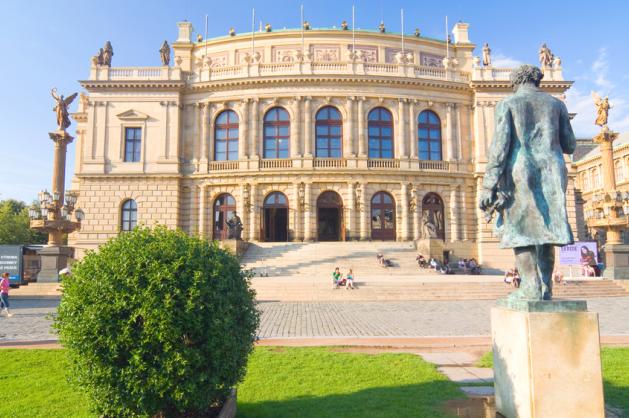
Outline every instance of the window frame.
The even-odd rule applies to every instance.
[[[284,107],[278,106],[274,106],[266,111],[263,118],[263,138],[262,151],[263,159],[286,159],[290,158],[290,149],[291,121],[290,114]],[[274,148],[267,148],[267,141],[271,139],[274,143]],[[280,135],[280,129],[287,126],[287,135]],[[280,112],[285,112],[287,119],[282,121],[280,118]],[[286,140],[286,149],[281,149],[280,146],[282,140]],[[267,135],[267,128],[273,128],[274,134],[272,135]],[[277,114],[274,120],[269,120],[269,116],[273,113]],[[280,152],[282,152],[286,150],[286,156],[284,157],[280,156]]]
[[[120,232],[129,232],[133,230],[137,225],[138,219],[138,209],[137,200],[129,198],[123,201],[120,207]],[[135,214],[135,220],[132,215],[132,214]],[[131,205],[127,209],[127,204]]]
[[[315,115],[315,158],[333,158],[338,159],[343,158],[343,119],[342,114],[336,106],[327,105],[320,108]],[[319,115],[323,112],[328,112],[328,117],[325,119],[319,119]],[[338,119],[333,119],[329,117],[331,112],[336,112],[338,115]],[[339,147],[332,147],[332,140],[338,139],[339,143]],[[339,135],[332,134],[332,130],[335,126],[339,128]],[[327,140],[327,147],[319,147],[320,140],[322,141]],[[319,134],[319,127],[327,131],[323,134]],[[337,156],[332,155],[333,151],[339,151]],[[320,155],[320,149],[327,155]]]
[[[142,161],[142,148],[143,132],[143,128],[138,126],[123,126],[124,138],[123,162],[130,163],[136,163]],[[139,132],[139,137],[129,138],[128,132],[133,131]],[[129,145],[131,145],[131,159],[128,158],[129,154]]]
[[[391,159],[395,158],[395,152],[393,114],[386,107],[379,106],[370,110],[367,115],[368,158],[373,159]],[[390,136],[384,136],[381,131],[386,128],[390,128]],[[378,140],[378,148],[376,149],[371,147],[372,140]],[[375,112],[378,112],[378,120],[371,120],[370,116]],[[390,150],[383,149],[383,144],[388,141],[390,141]],[[382,113],[387,113],[390,118],[388,121],[382,119]],[[378,129],[378,134],[373,136],[371,135],[372,128]],[[383,151],[390,151],[391,156],[383,156]],[[374,150],[375,154],[372,154],[372,150]]]
[[[431,161],[443,161],[443,141],[441,125],[441,120],[437,113],[429,109],[425,109],[418,114],[417,119],[417,147],[418,157],[420,160]],[[439,158],[433,158],[432,144],[434,142],[439,142]],[[425,153],[428,158],[422,158],[421,144],[426,142],[426,149]],[[424,128],[427,132],[427,137],[421,137],[421,131]],[[431,115],[436,118],[437,122],[431,124],[430,117]],[[427,122],[422,122],[421,119],[423,114],[427,115]],[[433,134],[438,131],[438,141],[435,140],[431,134]]]
[[[238,160],[239,144],[239,137],[240,133],[239,124],[239,116],[233,109],[226,109],[219,112],[214,119],[214,153],[213,157],[214,161],[231,161]],[[224,158],[218,158],[218,142],[225,143]],[[227,123],[219,123],[218,120],[223,114],[227,114]],[[218,134],[219,130],[226,132],[224,139],[220,139]],[[236,137],[234,138],[230,137],[230,132],[235,129],[236,131]],[[230,153],[235,153],[235,158],[230,158]],[[232,122],[232,117],[235,117],[235,122]],[[235,151],[230,147],[234,147],[235,142]]]

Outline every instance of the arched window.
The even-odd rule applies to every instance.
[[[422,227],[422,237],[425,239],[434,238],[441,239],[445,239],[444,208],[443,201],[439,195],[431,192],[424,197],[422,201],[422,219],[421,223]]]
[[[136,227],[137,223],[137,206],[136,201],[132,199],[129,199],[122,203],[121,212],[121,230],[126,232],[132,230]]]
[[[621,160],[616,160],[614,164],[615,166],[615,177],[617,182],[620,182],[624,180],[624,172],[623,161]]]
[[[322,108],[317,112],[315,128],[316,134],[316,157],[325,158],[340,158],[342,155],[342,118],[340,113],[335,107],[327,106]]]
[[[370,110],[368,117],[369,154],[369,158],[393,158],[393,126],[391,113],[387,109],[380,107]]]
[[[438,116],[433,111],[425,110],[420,113],[418,119],[418,154],[420,160],[442,160],[441,124]]]
[[[267,112],[264,117],[264,149],[263,154],[264,158],[289,158],[290,123],[289,115],[286,110],[280,107],[274,107]]]
[[[215,124],[215,145],[214,158],[216,161],[235,160],[239,159],[238,158],[239,120],[237,114],[232,110],[225,110],[220,113],[216,119]]]
[[[214,229],[213,238],[216,240],[223,240],[228,238],[228,228],[225,222],[230,219],[232,215],[232,212],[236,211],[236,202],[232,195],[225,193],[217,197],[214,203]]]
[[[279,192],[273,192],[266,197],[264,201],[264,207],[287,207],[287,201],[286,197],[283,193]]]

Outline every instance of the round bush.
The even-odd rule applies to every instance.
[[[91,252],[73,266],[72,275],[63,281],[63,296],[54,322],[62,343],[68,351],[72,366],[71,379],[88,392],[96,413],[112,417],[153,416],[202,416],[224,399],[232,387],[243,378],[248,357],[253,347],[259,320],[248,275],[241,270],[238,259],[213,243],[162,227],[152,229],[140,228],[124,234],[102,246],[98,252]]]

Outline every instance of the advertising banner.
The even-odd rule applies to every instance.
[[[10,282],[13,284],[20,284],[22,277],[22,263],[23,259],[22,254],[22,246],[18,245],[0,245],[0,273],[8,272],[10,277]]]
[[[581,242],[576,242],[572,245],[567,245],[560,248],[559,259],[559,263],[566,266],[573,265],[581,265],[585,264],[590,265],[594,265],[598,264],[598,256],[597,241],[583,241]]]

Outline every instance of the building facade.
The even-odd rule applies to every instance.
[[[476,257],[484,266],[502,268],[512,265],[512,252],[497,249],[498,239],[477,208],[477,197],[494,128],[494,106],[510,92],[510,70],[481,65],[465,23],[455,24],[452,42],[395,34],[337,29],[287,30],[229,36],[193,42],[192,24],[181,22],[177,41],[173,42],[174,66],[134,67],[110,67],[93,62],[88,80],[80,81],[86,92],[74,117],[77,122],[77,147],[73,188],[80,192],[77,205],[86,213],[81,230],[70,237],[70,243],[80,251],[93,248],[137,224],[162,224],[213,239],[226,238],[225,220],[236,210],[244,225],[243,238],[250,241],[441,240],[454,257]],[[544,69],[543,89],[561,98],[572,83],[563,80],[559,59]],[[570,164],[569,216],[575,230],[574,168]]]

